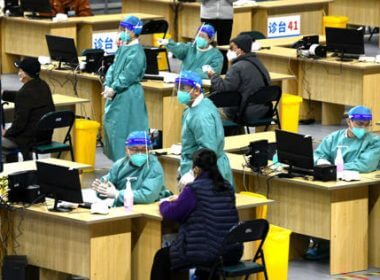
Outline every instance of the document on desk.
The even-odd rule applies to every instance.
[[[174,83],[176,78],[178,78],[178,73],[173,73],[164,71],[160,71],[159,74],[159,75],[163,77],[165,83]]]
[[[87,189],[82,189],[82,192],[83,202],[87,203],[106,202],[107,205],[111,207],[113,204],[114,200],[109,198],[105,199],[101,199],[97,196],[96,191],[91,188],[85,188]]]

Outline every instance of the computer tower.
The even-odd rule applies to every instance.
[[[34,266],[28,265],[27,258],[26,256],[18,255],[10,255],[4,257],[3,265],[2,270],[2,279],[5,280],[39,280],[39,269]]]

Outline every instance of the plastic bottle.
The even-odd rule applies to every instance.
[[[344,168],[344,162],[342,154],[342,149],[341,151],[342,146],[338,146],[337,149],[337,154],[334,162],[336,166],[337,172],[337,179],[341,179],[343,174]]]
[[[133,206],[134,202],[133,193],[132,189],[131,180],[135,180],[138,178],[134,177],[127,177],[126,188],[124,194],[124,207],[127,212],[129,212],[133,210]]]

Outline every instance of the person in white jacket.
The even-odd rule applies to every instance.
[[[216,29],[217,35],[217,45],[228,45],[230,40],[232,30],[233,22],[233,2],[236,2],[238,0],[201,0],[201,21],[212,25]]]

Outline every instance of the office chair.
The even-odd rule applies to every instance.
[[[248,261],[241,261],[234,265],[224,265],[223,260],[223,250],[220,252],[219,257],[211,267],[209,277],[210,280],[215,275],[222,276],[222,279],[226,279],[226,277],[236,277],[245,276],[246,280],[248,279],[249,275],[263,272],[266,280],[268,279],[263,250],[263,246],[269,230],[269,223],[264,219],[257,219],[255,220],[247,221],[243,222],[232,228],[224,240],[222,248],[224,248],[228,245],[232,244],[259,241],[258,245],[253,259]],[[261,263],[256,262],[261,260]]]
[[[258,31],[247,31],[239,33],[239,35],[249,35],[252,39],[253,41],[261,39],[266,39],[265,35],[262,33]]]
[[[144,24],[142,30],[141,35],[148,35],[158,33],[163,33],[163,39],[165,39],[168,31],[169,26],[167,21],[165,20],[151,20],[145,23]],[[157,52],[161,52],[165,54],[166,59],[167,69],[159,69],[162,70],[166,70],[170,72],[171,72],[168,56],[167,49],[163,47],[159,47]]]
[[[275,124],[281,129],[280,116],[279,118],[278,105],[282,95],[282,91],[281,87],[277,86],[268,86],[264,87],[248,98],[241,106],[239,116],[240,114],[240,125],[245,126],[248,134],[249,134],[249,127],[265,126],[265,131],[267,131],[270,125]],[[269,109],[268,113],[263,117],[257,119],[253,111],[250,116],[248,110],[251,105],[267,105]]]
[[[39,154],[58,153],[58,159],[63,151],[70,151],[72,161],[74,161],[74,157],[72,141],[70,133],[75,120],[75,116],[74,112],[70,111],[59,111],[57,112],[50,112],[44,115],[37,124],[36,133],[36,142],[37,144],[32,147],[32,150],[36,155],[37,160]],[[62,142],[56,142],[51,140],[54,130],[58,128],[67,128],[66,136]]]

